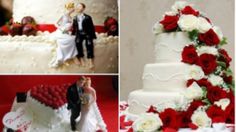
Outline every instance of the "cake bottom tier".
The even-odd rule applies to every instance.
[[[50,40],[42,36],[32,36],[28,37],[24,36],[17,36],[13,37],[7,36],[0,36],[0,73],[46,73],[44,74],[51,73],[90,73],[94,72],[99,73],[116,73],[118,70],[118,37],[103,37],[100,35],[98,35],[98,39],[94,40],[94,69],[89,68],[89,66],[80,66],[72,60],[68,60],[65,64],[57,68],[51,68],[49,64],[52,60],[56,58],[56,52],[57,46],[56,42]],[[84,50],[85,58],[86,63],[88,61],[86,58],[86,49],[84,44]]]
[[[162,111],[166,108],[177,108],[183,104],[184,103],[184,99],[183,95],[180,94],[180,92],[156,92],[152,91],[152,92],[141,89],[142,90],[137,90],[130,93],[129,96],[128,101],[129,107],[128,112],[132,114],[140,114],[144,113],[149,109],[151,105],[156,107],[158,111]]]

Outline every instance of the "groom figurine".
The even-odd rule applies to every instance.
[[[85,8],[86,8],[85,4],[81,3],[79,3],[78,5],[77,3],[76,9],[77,15],[74,17],[73,22],[73,29],[72,34],[75,35],[76,35],[76,39],[75,39],[78,52],[78,54],[77,56],[79,61],[81,65],[84,65],[83,56],[84,58],[83,47],[83,42],[85,41],[86,43],[87,57],[89,61],[90,68],[94,67],[93,66],[94,50],[93,38],[94,39],[96,39],[95,29],[91,16],[88,15],[84,13]]]
[[[67,91],[67,97],[68,107],[67,107],[70,111],[71,109],[71,115],[70,119],[71,129],[72,131],[76,131],[76,120],[80,115],[82,103],[81,97],[82,97],[84,91],[83,88],[86,81],[86,79],[83,75],[78,81],[77,79],[77,82],[70,86]]]

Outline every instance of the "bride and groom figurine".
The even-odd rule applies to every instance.
[[[93,57],[94,59],[94,47],[93,40],[96,39],[95,29],[91,16],[88,15],[84,13],[85,8],[86,8],[85,4],[81,3],[77,3],[76,7],[74,3],[69,3],[65,5],[65,14],[59,19],[57,23],[57,27],[58,29],[53,33],[53,37],[56,41],[57,43],[56,58],[51,61],[49,65],[52,67],[56,68],[58,67],[68,60],[72,60],[73,59],[75,63],[81,66],[85,66],[85,63],[83,49],[83,43],[85,40],[86,52],[87,52],[88,64],[89,68],[93,68],[94,66]],[[72,15],[75,11],[76,14],[73,18]]]
[[[67,94],[68,108],[71,112],[70,122],[71,126],[71,130],[74,131],[78,130],[80,132],[95,132],[98,130],[102,130],[100,131],[106,132],[106,125],[104,122],[96,102],[96,93],[95,89],[91,87],[91,79],[86,77],[82,76],[79,80],[68,88]],[[78,123],[77,125],[76,120],[79,116],[80,118]]]

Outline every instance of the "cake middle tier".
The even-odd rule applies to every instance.
[[[178,63],[163,63],[157,64],[159,63],[150,64],[146,64],[144,68],[144,71],[142,79],[143,79],[143,89],[147,90],[148,91],[158,91],[173,92],[177,92],[184,89],[186,86],[185,74],[187,70],[189,67],[189,65],[180,62]]]
[[[178,92],[157,92],[159,91],[154,92],[146,91],[142,89],[138,90],[136,90],[130,93],[128,98],[128,102],[129,106],[128,112],[132,114],[138,114],[145,113],[151,107],[149,106],[153,106],[160,112],[167,108],[171,108],[175,109],[184,104],[184,98],[180,91]],[[174,87],[173,85],[172,87]]]

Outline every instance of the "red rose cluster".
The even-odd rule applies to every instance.
[[[215,55],[205,53],[199,56],[198,55],[196,51],[196,47],[195,49],[194,45],[188,45],[190,46],[185,46],[182,52],[182,62],[184,62],[190,64],[195,64],[200,66],[203,70],[205,74],[206,75],[207,75],[211,73],[216,70],[217,64],[217,60],[216,56],[213,56]]]
[[[57,109],[62,106],[67,102],[66,97],[67,88],[71,85],[69,84],[64,84],[60,86],[59,86],[41,85],[33,87],[30,91],[30,96],[45,105],[54,108],[52,109]]]
[[[15,22],[14,23],[12,18],[6,25],[5,25],[0,28],[0,35],[6,35],[10,34],[11,36],[20,35],[24,35],[28,36],[33,35],[35,36],[38,30],[37,29],[36,23],[33,17],[27,16],[23,18],[22,17],[21,23]]]
[[[112,17],[107,17],[107,18],[104,22],[104,27],[106,31],[108,34],[108,35],[117,36],[118,34],[119,26],[118,28],[118,23],[116,19]]]
[[[167,32],[172,31],[176,31],[178,27],[178,22],[180,15],[180,14],[191,15],[198,16],[200,15],[199,11],[195,10],[190,6],[186,6],[186,7],[179,11],[179,14],[173,16],[169,15],[165,15],[163,20],[160,21],[160,22],[163,26],[164,28]]]

